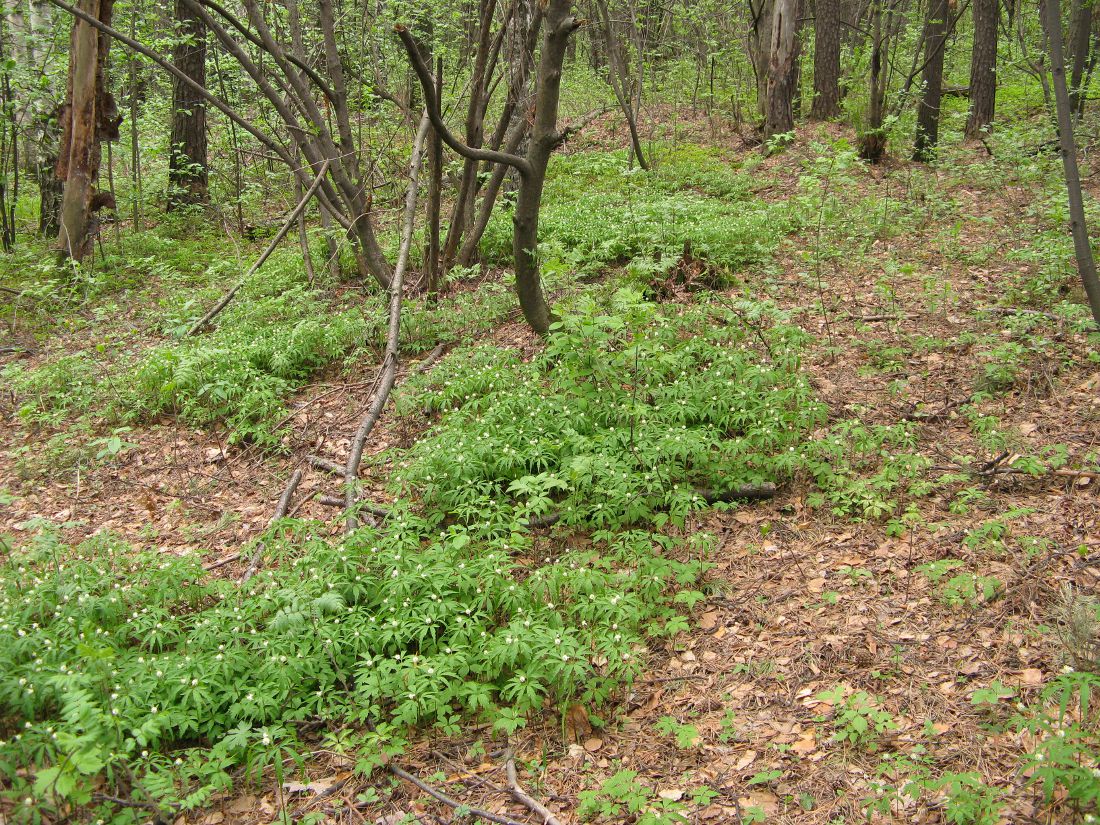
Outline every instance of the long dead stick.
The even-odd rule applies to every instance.
[[[228,292],[198,321],[189,329],[187,335],[191,337],[200,331],[225,309],[248,280],[266,261],[295,224],[322,183],[332,160],[326,159],[323,163],[318,174],[302,198],[278,232],[258,259],[235,286]]]
[[[279,501],[269,525],[286,515],[295,492],[302,479],[303,474],[301,470],[296,470],[292,475]],[[262,541],[258,543],[249,565],[239,583],[243,584],[249,580],[258,570],[265,545]]]
[[[344,473],[346,517],[346,532],[351,533],[358,527],[358,520],[355,508],[358,473],[366,441],[380,417],[396,380],[399,357],[400,314],[403,295],[403,282],[408,263],[415,221],[420,171],[423,160],[423,151],[430,124],[426,113],[422,118],[413,146],[402,234],[398,257],[390,284],[389,317],[386,346],[382,367],[373,400],[363,418],[352,443]]]
[[[468,806],[435,789],[412,774],[395,765],[390,764],[389,771],[399,778],[412,784],[435,799],[454,809],[462,809],[466,811],[467,815],[476,817],[500,825],[524,825],[518,821],[480,809]]]

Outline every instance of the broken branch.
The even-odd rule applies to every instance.
[[[296,470],[292,475],[279,501],[269,526],[285,516],[288,510],[295,491],[302,479],[303,474],[301,470]],[[258,570],[265,544],[262,541],[258,543],[249,565],[241,579],[240,584],[246,583]]]
[[[196,334],[212,321],[232,300],[252,275],[264,264],[296,222],[323,181],[331,161],[326,159],[314,181],[278,232],[258,259],[235,286],[209,311],[189,329],[187,335],[192,336]]]

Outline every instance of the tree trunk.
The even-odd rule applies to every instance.
[[[814,119],[825,120],[837,117],[840,113],[840,93],[839,86],[841,31],[840,10],[840,0],[816,0],[814,31],[815,42],[814,63],[814,98],[811,109],[811,115]]]
[[[886,44],[888,38],[889,20],[884,28],[884,0],[871,0],[870,12],[872,31],[872,43],[868,115],[859,138],[860,157],[874,164],[881,159],[885,151],[887,139],[883,129],[885,112],[885,99],[886,85],[889,75],[887,63],[889,54]]]
[[[757,110],[761,120],[766,119],[767,84],[772,43],[772,30],[775,0],[749,0],[750,24],[748,36],[748,50],[755,77],[757,96]]]
[[[58,245],[61,257],[81,262],[91,250],[100,224],[95,214],[102,208],[114,206],[108,193],[97,193],[94,185],[101,162],[101,141],[117,139],[119,119],[113,99],[105,87],[105,66],[110,40],[85,21],[74,18],[71,38],[68,95],[60,117],[61,142],[56,175],[65,182]],[[105,24],[110,25],[114,0],[80,0],[77,8]]]
[[[173,79],[172,115],[167,207],[169,211],[187,206],[209,203],[208,183],[206,110],[205,101],[194,88],[179,78]],[[177,35],[179,39],[173,49],[173,64],[188,77],[205,88],[206,82],[206,28],[202,20],[187,3],[176,0]]]
[[[1076,113],[1082,108],[1084,93],[1083,85],[1089,53],[1093,15],[1093,0],[1074,0],[1072,6],[1068,61],[1072,67],[1069,88],[1072,110]]]
[[[515,261],[517,294],[525,319],[536,333],[546,334],[553,320],[552,312],[543,292],[537,255],[539,214],[547,167],[551,154],[564,138],[557,128],[557,121],[562,71],[569,37],[580,24],[571,14],[572,0],[550,0],[546,11],[544,39],[539,62],[535,112],[527,156],[530,171],[522,181],[513,217],[513,250]]]
[[[29,139],[25,144],[29,150],[27,159],[38,184],[39,194],[39,233],[45,237],[56,237],[60,231],[60,212],[63,190],[62,182],[57,176],[59,132],[58,116],[59,104],[56,86],[47,70],[48,51],[44,45],[52,35],[54,20],[53,8],[44,0],[31,0],[27,20],[26,52],[30,65],[42,80],[37,96],[30,105],[31,122]]]
[[[640,82],[636,83],[632,80],[628,57],[624,54],[621,40],[625,39],[615,29],[611,13],[605,0],[595,0],[602,38],[608,57],[608,79],[614,95],[627,123],[631,142],[631,150],[640,167],[645,171],[649,168],[641,145],[637,122],[637,112],[640,102],[641,91]],[[635,45],[639,46],[637,27],[632,25]],[[643,56],[639,47],[635,59],[641,63]],[[642,67],[640,64],[638,77],[641,78]]]
[[[948,24],[948,0],[929,0],[925,28],[925,64],[923,74],[923,89],[917,112],[917,122],[913,160],[927,162],[935,158],[937,145],[942,93],[942,86],[945,43]]]
[[[1072,104],[1066,80],[1062,41],[1060,5],[1057,0],[1041,0],[1041,11],[1047,34],[1058,126],[1060,150],[1062,157],[1067,189],[1071,227],[1077,264],[1094,320],[1100,327],[1100,284],[1089,238],[1085,215],[1073,128]]]
[[[994,119],[996,90],[996,71],[1000,5],[998,0],[974,0],[974,33],[970,77],[970,109],[966,126],[966,137],[977,138]]]
[[[796,75],[795,68],[797,52],[798,0],[775,0],[771,29],[771,42],[766,84],[764,138],[793,131],[794,125],[792,102]]]
[[[440,250],[440,228],[443,173],[443,154],[442,140],[437,130],[431,128],[427,155],[430,172],[426,216],[428,240],[425,252],[426,289],[429,294],[436,294],[442,286]],[[442,95],[443,77],[443,59],[439,57],[436,64],[435,84],[437,99]]]
[[[475,148],[480,148],[484,138],[484,121],[488,85],[487,68],[491,60],[494,47],[500,49],[500,43],[492,38],[492,27],[497,0],[480,0],[478,35],[466,119],[466,145]],[[464,162],[461,180],[442,252],[442,269],[445,274],[453,263],[463,236],[470,223],[477,186],[478,162],[467,157]]]

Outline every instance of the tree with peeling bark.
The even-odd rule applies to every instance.
[[[96,183],[101,163],[102,142],[117,139],[120,119],[112,96],[106,87],[106,63],[111,40],[85,20],[78,19],[73,22],[70,47],[70,62],[67,98],[60,119],[61,138],[56,176],[64,182],[58,249],[61,256],[79,263],[91,253],[99,227],[98,211],[115,205],[111,193],[97,191]],[[86,15],[107,26],[111,23],[114,0],[80,0],[79,7]]]
[[[797,82],[798,32],[798,0],[773,0],[769,55],[765,88],[763,136],[766,140],[780,134],[791,132],[794,128],[793,100]]]

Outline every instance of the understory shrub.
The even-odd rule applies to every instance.
[[[665,271],[680,259],[688,245],[691,254],[729,272],[769,260],[780,238],[793,228],[791,213],[786,207],[748,199],[746,179],[725,168],[709,183],[699,171],[715,167],[673,154],[653,173],[629,168],[620,152],[553,159],[540,215],[540,255],[550,272],[562,267],[586,274],[596,273],[610,265],[635,263]],[[496,210],[481,244],[488,259],[504,263],[511,260],[512,226],[511,209]]]
[[[424,409],[446,413],[437,429],[410,452],[410,463],[397,478],[426,505],[474,522],[504,502],[525,518],[559,517],[563,524],[609,529],[637,523],[681,523],[687,512],[744,486],[786,479],[801,464],[801,442],[825,414],[800,369],[798,352],[803,336],[774,305],[744,301],[730,307],[716,300],[686,307],[646,303],[632,290],[619,290],[608,313],[590,299],[581,299],[577,310],[558,323],[542,354],[526,365],[515,354],[484,348],[453,354],[429,376],[413,383],[399,399],[399,410]]]
[[[294,724],[312,718],[371,726],[369,754],[400,743],[407,727],[427,723],[454,733],[463,715],[474,715],[507,732],[525,724],[526,716],[574,698],[598,704],[637,672],[645,634],[673,633],[687,625],[670,602],[675,588],[693,583],[705,564],[669,558],[675,541],[640,531],[605,536],[583,550],[561,547],[554,560],[532,570],[525,563],[532,544],[517,522],[443,528],[440,519],[398,510],[380,530],[365,528],[338,544],[319,537],[314,525],[284,520],[267,539],[269,552],[283,555],[282,566],[258,575],[242,590],[234,583],[206,578],[199,559],[133,551],[105,534],[72,549],[61,545],[52,529],[9,558],[0,578],[0,765],[6,794],[29,819],[83,805],[102,814],[113,807],[98,791],[154,806],[193,808],[229,786],[238,766],[257,772],[301,751]],[[690,554],[697,559],[707,551],[708,540],[695,538]],[[368,772],[378,763],[369,756],[360,769]],[[134,809],[115,811],[121,823]]]

